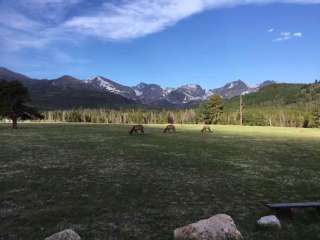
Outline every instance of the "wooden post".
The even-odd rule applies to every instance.
[[[12,117],[12,127],[13,129],[17,129],[17,120],[18,120],[16,116]]]
[[[17,114],[13,112],[13,113],[10,114],[9,117],[12,121],[12,127],[13,129],[17,129],[18,121],[18,115]]]
[[[240,96],[240,124],[242,127],[243,123],[243,98],[241,94]]]

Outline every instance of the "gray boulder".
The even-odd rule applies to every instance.
[[[0,202],[0,221],[1,219],[2,218],[15,217],[19,215],[19,211],[20,209],[17,204],[13,203],[15,202],[7,201],[2,201],[4,202]]]
[[[70,229],[69,229],[56,233],[49,237],[45,238],[45,240],[81,240],[81,238],[77,233]]]
[[[179,228],[174,231],[174,238],[177,240],[241,240],[242,236],[231,217],[225,214],[218,214],[208,219],[202,220],[198,222]]]
[[[261,218],[257,221],[257,224],[262,227],[269,228],[274,228],[281,229],[281,224],[278,218],[274,215],[268,215],[270,216],[265,216]]]

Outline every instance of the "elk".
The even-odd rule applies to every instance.
[[[212,131],[210,127],[210,126],[205,125],[205,127],[204,125],[201,131],[202,135],[203,134],[206,132],[212,133]]]
[[[168,125],[167,125],[163,132],[164,133],[174,132],[175,134],[176,131],[175,126],[172,124]]]
[[[129,132],[130,136],[131,135],[134,133],[138,134],[141,133],[139,134],[144,134],[144,129],[143,125],[134,125]]]

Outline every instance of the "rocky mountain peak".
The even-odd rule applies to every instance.
[[[263,82],[259,85],[259,87],[260,89],[266,86],[276,84],[276,81],[271,80],[267,80]]]
[[[0,68],[0,79],[9,80],[18,80],[39,91],[52,87],[56,90],[60,89],[77,92],[78,90],[87,91],[96,92],[97,95],[102,94],[113,96],[116,95],[123,97],[130,101],[134,101],[149,105],[165,107],[166,105],[183,107],[187,105],[190,106],[196,104],[212,95],[219,95],[227,99],[244,94],[255,92],[268,85],[277,83],[275,81],[269,80],[263,82],[256,87],[250,87],[242,80],[231,81],[220,88],[209,90],[205,90],[198,84],[188,84],[175,88],[163,88],[157,84],[151,84],[142,82],[132,87],[126,86],[109,79],[102,76],[97,76],[85,81],[83,81],[68,75],[63,76],[53,80],[45,80],[39,81],[28,77],[18,73],[13,72],[5,68]]]

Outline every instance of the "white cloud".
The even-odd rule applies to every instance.
[[[291,36],[291,32],[281,32],[280,35],[284,37],[290,37]]]
[[[66,4],[64,5],[74,4],[79,2],[82,0],[24,0],[23,2],[27,3],[28,4],[38,4],[42,5],[51,4]]]
[[[281,36],[273,40],[274,41],[278,42],[281,41],[285,41],[289,40],[293,38],[299,37],[300,39],[303,35],[303,33],[301,32],[297,32],[293,33],[289,32],[281,32],[280,35]]]
[[[293,36],[296,37],[302,37],[303,35],[303,33],[301,32],[300,32],[293,33]]]
[[[161,31],[168,27],[189,16],[204,10],[205,6],[204,2],[200,0],[183,1],[177,0],[160,0],[156,1],[138,0],[136,1],[128,1],[123,5],[105,4],[100,12],[90,16],[85,16],[75,17],[68,21],[64,24],[65,28],[72,31],[76,31],[84,34],[97,36],[102,38],[116,40],[131,39],[144,36],[152,33]]]
[[[41,29],[42,24],[27,17],[22,14],[17,12],[10,9],[0,9],[0,25],[5,26],[5,27],[22,31],[37,31],[40,27]]]
[[[187,1],[175,0],[129,0],[121,2],[123,4],[105,4],[101,10],[91,15],[81,16],[77,16],[65,22],[64,27],[69,30],[78,32],[78,33],[100,37],[105,39],[118,40],[132,39],[140,37],[163,30],[190,16],[208,9],[217,8],[229,7],[248,4],[264,4],[276,2],[283,3],[308,4],[313,4],[320,3],[320,0],[191,0]],[[270,32],[274,32],[274,28],[267,30]]]
[[[271,33],[275,31],[275,29],[273,28],[271,28],[267,30],[269,31],[267,32]]]
[[[289,37],[279,37],[273,40],[273,41],[277,42],[289,40],[291,38]]]
[[[40,47],[44,47],[55,41],[63,39],[78,39],[82,36],[90,36],[108,40],[118,41],[138,38],[144,36],[162,31],[171,26],[186,18],[209,9],[232,7],[240,5],[278,3],[311,4],[319,4],[320,0],[119,0],[110,2],[110,0],[101,0],[102,4],[93,8],[88,1],[80,0],[18,0],[0,1],[0,46],[9,46],[15,49]],[[282,35],[277,39],[280,41],[289,39],[292,37],[302,37],[302,33],[297,32],[287,36]],[[80,13],[73,10],[78,4],[83,4]],[[270,27],[269,32],[273,32],[276,30]],[[83,6],[89,6],[92,7],[87,9]],[[78,14],[70,18],[70,15]]]
[[[10,52],[28,48],[38,49],[47,47],[50,43],[61,40],[65,41],[66,40],[70,41],[71,38],[61,31],[59,24],[55,24],[46,20],[52,17],[60,19],[61,15],[65,14],[66,9],[71,7],[74,4],[78,3],[83,0],[12,0],[12,2],[0,2],[0,48],[1,52]],[[39,15],[44,17],[39,17]]]
[[[81,2],[83,0],[15,0],[15,4],[30,8],[38,9],[40,8],[44,9],[45,8],[51,8],[51,10],[55,10],[52,8],[63,7],[68,7]]]
[[[0,8],[3,4],[6,8],[18,10],[26,16],[32,17],[35,20],[42,22],[51,23],[60,23],[66,19],[67,14],[71,11],[73,7],[82,2],[84,0],[11,0],[4,4],[0,3]]]
[[[127,0],[120,2],[123,4],[113,4],[109,3],[104,5],[101,10],[90,15],[82,16],[77,16],[65,22],[64,26],[67,30],[111,40],[123,40],[136,38],[161,31],[190,16],[209,9],[228,7],[250,4],[264,4],[277,2],[282,3],[309,4],[320,3],[320,0],[191,0],[187,1],[175,0]],[[271,33],[275,29],[269,29]]]

